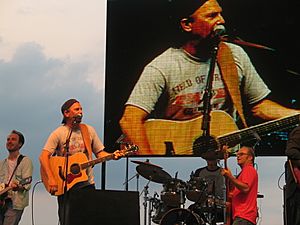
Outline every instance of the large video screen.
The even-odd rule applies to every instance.
[[[223,145],[231,147],[241,144],[254,145],[258,156],[283,156],[289,132],[298,124],[298,116],[290,116],[271,121],[260,119],[252,114],[251,107],[265,97],[289,108],[300,108],[300,96],[298,89],[300,82],[300,67],[297,56],[300,46],[296,32],[299,20],[296,16],[300,3],[294,0],[287,3],[277,0],[271,2],[258,0],[249,1],[229,0],[220,0],[221,14],[225,21],[224,27],[226,30],[222,36],[227,43],[239,46],[231,50],[238,56],[237,72],[225,72],[221,65],[221,58],[217,58],[217,64],[212,68],[209,60],[195,57],[178,44],[178,24],[174,23],[174,13],[170,5],[174,0],[108,0],[107,5],[106,70],[105,101],[105,145],[112,149],[120,143],[131,143],[140,146],[138,156],[199,156],[217,150]],[[237,73],[241,97],[236,100],[230,86],[226,73],[230,75]],[[212,91],[209,91],[210,104],[205,104],[205,96],[209,88],[208,75],[212,78]],[[259,78],[241,78],[240,74],[253,73],[253,68],[257,73]],[[189,20],[180,25],[189,29]],[[182,61],[180,57],[189,62],[187,67]],[[243,117],[248,127],[243,126]],[[240,116],[239,106],[244,116]],[[248,58],[253,66],[248,65]]]

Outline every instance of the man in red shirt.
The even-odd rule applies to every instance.
[[[253,166],[255,156],[253,148],[243,146],[237,153],[237,164],[241,167],[241,171],[237,177],[234,177],[229,169],[223,169],[222,174],[229,180],[232,187],[230,190],[230,196],[232,200],[232,211],[233,225],[252,225],[256,224],[257,212],[257,204],[258,182],[258,176],[257,172]]]

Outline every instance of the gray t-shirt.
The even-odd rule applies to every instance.
[[[66,142],[68,136],[71,129],[67,126],[63,125],[54,130],[50,135],[47,140],[45,144],[43,149],[48,151],[53,154],[56,153],[56,155],[60,156],[64,155]],[[69,144],[69,151],[71,155],[72,155],[78,152],[85,152],[86,154],[86,150],[83,139],[80,129],[73,129]],[[89,125],[87,125],[91,142],[92,148],[93,153],[96,154],[103,150],[104,146],[93,127]],[[92,169],[89,167],[87,170],[87,174],[89,178],[89,183],[94,183]]]
[[[136,106],[144,110],[149,113],[153,112],[160,97],[165,96],[167,100],[165,108],[160,112],[159,118],[179,120],[192,118],[200,114],[203,109],[203,97],[206,85],[207,76],[209,71],[210,60],[204,62],[186,53],[183,49],[169,48],[146,66],[132,92],[126,104]],[[245,51],[239,46],[227,43],[233,54],[234,60],[237,67],[241,94],[248,104],[254,104],[264,98],[271,92],[256,71]],[[225,88],[224,83],[219,68],[216,63],[214,74],[212,93],[212,110],[222,110],[227,112],[235,119],[235,110],[229,100],[229,96]]]
[[[195,177],[204,178],[204,179],[207,183],[207,193],[210,195],[212,195],[221,199],[224,200],[225,184],[225,180],[224,176],[221,175],[221,168],[219,168],[215,170],[210,170],[206,167],[202,168],[201,168],[195,171]]]

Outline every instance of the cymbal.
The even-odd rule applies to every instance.
[[[143,164],[141,164],[136,167],[136,170],[140,175],[149,180],[158,183],[162,183],[162,184],[167,182],[172,178],[170,174],[167,173],[167,172],[160,168],[147,165]]]
[[[163,168],[159,166],[151,163],[148,161],[140,161],[132,160],[130,161],[136,164],[148,166],[154,167],[162,169]]]

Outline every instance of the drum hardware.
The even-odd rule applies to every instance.
[[[160,224],[161,225],[203,225],[205,224],[201,217],[199,215],[188,209],[179,208],[175,208],[170,210],[162,217]]]
[[[176,207],[183,206],[185,202],[185,198],[186,184],[185,182],[181,180],[176,178],[173,178],[171,179],[163,185],[163,190],[161,193],[161,199],[165,204],[169,206]]]
[[[207,223],[211,225],[215,224],[215,221],[220,219],[219,213],[221,213],[222,215],[221,221],[223,219],[223,209],[225,206],[225,202],[223,201],[219,198],[214,195],[210,194],[209,196],[208,191],[208,187],[209,185],[207,180],[206,182],[206,179],[199,177],[195,176],[193,172],[192,171],[190,178],[190,179],[187,183],[187,193],[186,195],[189,200],[195,202],[195,203],[190,206],[189,209],[193,212],[197,214]],[[212,190],[214,193],[214,185],[213,183]]]
[[[148,193],[149,186],[148,186],[151,181],[149,180],[146,185],[145,185],[143,190],[140,195],[141,196],[143,192],[144,194],[144,199],[143,203],[144,209],[144,225],[151,225],[151,219],[153,220],[154,217],[152,215],[154,211],[154,209],[157,211],[158,210],[162,210],[157,208],[161,205],[159,204],[161,204],[157,197],[158,197],[158,194],[156,193],[155,192],[154,197],[148,197],[149,191]],[[162,217],[162,215],[158,215],[159,212],[157,212],[156,211],[157,217],[156,220],[157,224],[160,220],[159,216]]]
[[[149,159],[145,160],[147,161],[142,161],[132,160],[130,161],[136,164],[147,166],[153,167],[161,169],[163,168],[159,166],[151,163],[150,164]]]
[[[216,224],[216,221],[224,221],[224,210],[226,206],[226,201],[224,201],[221,199],[213,195],[210,195],[207,197],[206,206],[202,207],[201,211],[202,211],[205,217],[209,224]]]
[[[140,192],[140,197],[144,192],[144,199],[143,203],[144,209],[144,225],[145,225],[149,224],[147,225],[151,225],[151,219],[153,218],[152,214],[153,214],[154,209],[159,210],[165,210],[165,211],[169,210],[168,208],[164,209],[158,209],[162,203],[157,199],[158,195],[159,194],[155,193],[153,198],[148,196],[149,194],[148,190],[149,188],[149,184],[151,181],[164,184],[168,182],[172,177],[165,171],[160,166],[150,163],[149,160],[144,161],[146,162],[140,161],[136,161],[132,160],[133,163],[138,164],[136,168],[137,173],[149,181],[147,183],[144,187],[141,193]],[[159,222],[162,215],[157,215],[156,222]],[[158,211],[157,214],[159,213]]]
[[[136,178],[136,189],[138,192],[139,188],[139,174],[137,173],[129,179],[124,182],[123,185],[124,187],[124,185],[128,185],[129,182],[135,178]]]
[[[204,178],[201,178],[193,175],[195,174],[192,172],[190,176],[190,180],[187,183],[187,194],[186,192],[187,199],[196,203],[200,204],[206,201],[207,193],[206,195],[208,184]]]
[[[157,224],[160,224],[160,222],[164,214],[166,214],[170,209],[177,208],[175,207],[167,206],[163,201],[156,198],[156,196],[158,197],[157,193],[156,195],[154,194],[153,206],[155,210],[155,212],[153,216],[152,217],[152,221]]]
[[[210,208],[214,207],[219,208],[224,208],[226,206],[226,202],[219,198],[212,195],[209,195],[207,199],[207,206]]]
[[[171,177],[171,176],[159,166],[152,164],[148,161],[144,162],[138,161],[131,161],[137,164],[139,164],[136,168],[137,172],[144,178],[157,183],[165,183],[172,178]]]
[[[144,187],[141,193],[140,192],[140,197],[144,192],[144,200],[143,204],[144,208],[144,225],[147,225],[147,214],[148,202],[150,199],[148,197],[149,192],[148,191],[149,186],[148,186],[151,181],[150,182],[150,179]],[[148,224],[150,225],[150,220],[151,220],[148,215],[149,222]],[[149,207],[150,209],[150,205],[149,203]],[[150,211],[149,209],[149,213],[150,215]]]
[[[259,194],[258,192],[257,197],[258,198],[264,198],[264,195],[263,194]]]

